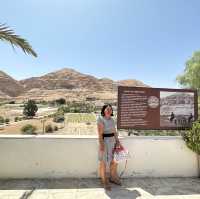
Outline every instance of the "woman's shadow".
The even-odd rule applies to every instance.
[[[111,191],[107,191],[107,189],[105,192],[108,197],[112,199],[126,199],[124,198],[130,199],[128,198],[132,199],[136,199],[140,196],[142,195],[136,190],[129,190],[128,188],[121,186],[113,185],[112,183]]]

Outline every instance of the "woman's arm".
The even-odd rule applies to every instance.
[[[102,123],[98,123],[97,127],[98,131],[99,142],[100,150],[103,151],[104,151],[104,143],[103,139],[104,125]]]
[[[114,137],[115,137],[116,144],[117,144],[121,143],[119,142],[118,133],[116,130],[116,128],[113,128]]]

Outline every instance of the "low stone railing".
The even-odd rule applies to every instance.
[[[98,176],[98,142],[97,137],[80,136],[44,135],[29,136],[13,135],[2,135],[0,138],[0,178],[52,178],[75,177],[75,178],[84,177],[89,178]],[[184,177],[198,176],[197,159],[196,154],[188,149],[181,137],[177,136],[167,137],[169,136],[131,136],[129,137],[119,138],[123,144],[129,151],[131,155],[131,158],[128,162],[124,177],[175,177],[179,176]],[[124,163],[119,163],[119,172],[123,170],[124,166]]]

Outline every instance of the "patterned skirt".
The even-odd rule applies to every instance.
[[[103,152],[99,150],[99,161],[103,161],[107,164],[110,164],[113,159],[113,151],[115,144],[115,137],[104,137],[104,150]]]

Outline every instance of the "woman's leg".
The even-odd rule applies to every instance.
[[[117,183],[115,184],[121,185],[120,179],[117,173],[117,169],[118,163],[116,163],[116,162],[112,160],[110,164],[110,177],[111,183],[113,181]]]
[[[111,178],[115,179],[118,178],[117,171],[117,163],[112,160],[110,164],[110,172]]]
[[[111,188],[109,184],[108,180],[106,176],[106,165],[104,161],[100,161],[99,167],[99,171],[101,179],[102,184],[103,184],[105,189],[110,190],[111,190]]]
[[[99,171],[102,183],[105,183],[106,179],[106,166],[104,162],[105,161],[100,161],[99,167]]]

